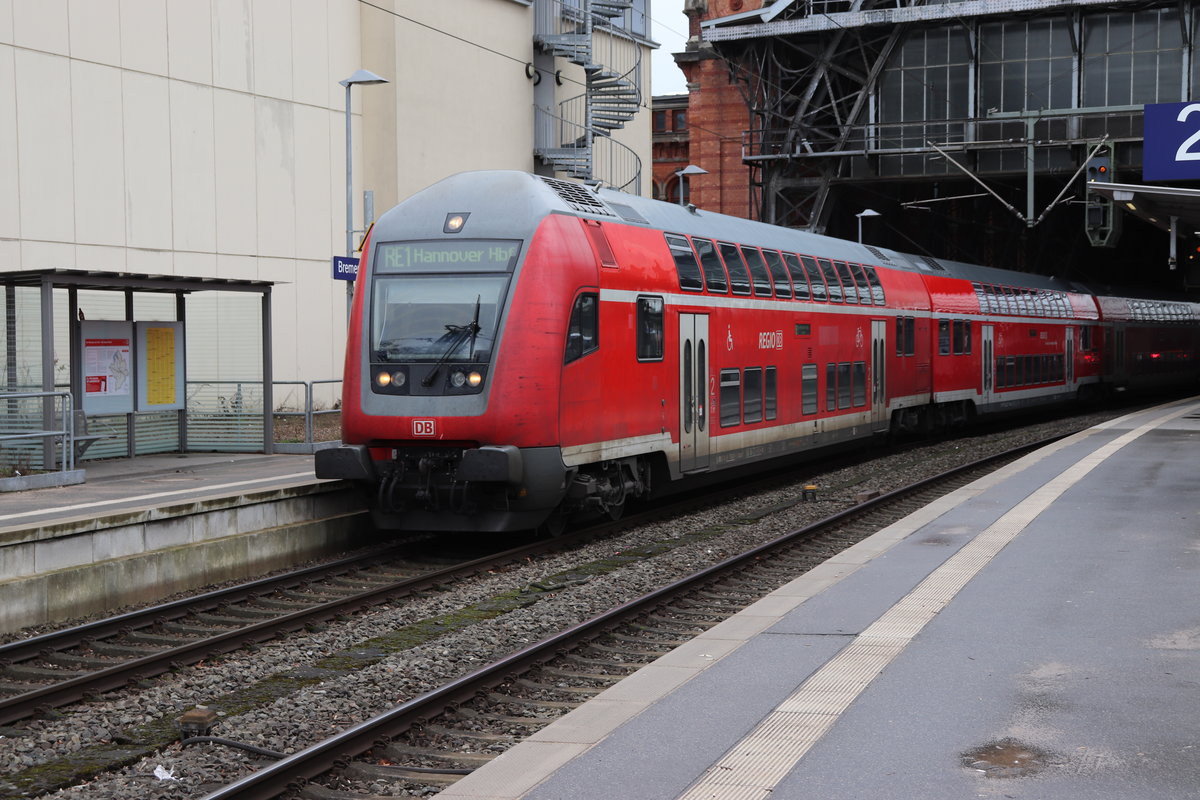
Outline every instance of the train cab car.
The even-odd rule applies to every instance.
[[[455,175],[411,197],[379,219],[366,242],[351,314],[344,374],[342,445],[316,454],[317,476],[350,480],[364,489],[378,528],[492,533],[540,526],[553,532],[573,516],[619,515],[628,501],[892,432],[930,430],[989,413],[1066,400],[1107,381],[1171,381],[1195,375],[1200,317],[1192,305],[1100,304],[1087,289],[1042,277],[910,255],[542,176],[500,171]]]
[[[1200,347],[1200,305],[1180,299],[1138,298],[1101,295],[1096,297],[1101,311],[1105,368],[1108,382],[1117,390],[1149,390],[1178,384],[1182,380],[1195,384],[1200,378],[1200,366],[1195,358]]]

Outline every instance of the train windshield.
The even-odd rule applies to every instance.
[[[498,314],[507,290],[509,275],[472,275],[468,281],[460,275],[432,275],[378,276],[374,284],[372,318],[372,360],[379,362],[435,362],[446,360],[485,363],[490,362],[496,331]]]

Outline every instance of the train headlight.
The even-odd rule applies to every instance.
[[[383,387],[387,387],[392,381],[392,375],[386,372],[381,372],[377,374],[375,379],[378,386]]]
[[[406,374],[400,370],[391,375],[391,380],[393,385],[398,388],[404,386],[406,382]]]
[[[482,383],[482,376],[479,372],[473,371],[467,377],[467,382],[472,388],[477,387]]]
[[[450,382],[454,388],[462,388],[467,382],[467,375],[461,371],[454,371],[450,377]]]

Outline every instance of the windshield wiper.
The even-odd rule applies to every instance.
[[[441,368],[469,335],[471,339],[469,354],[474,352],[476,336],[481,329],[478,323],[480,307],[480,297],[478,294],[475,303],[473,319],[470,323],[462,326],[450,324],[445,325],[448,332],[455,335],[447,349],[434,365],[430,372],[421,380],[421,385],[425,387],[431,386]]]

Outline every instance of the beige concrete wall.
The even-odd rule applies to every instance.
[[[329,257],[345,250],[344,89],[336,82],[365,67],[392,82],[353,89],[355,224],[362,228],[361,192],[374,189],[377,214],[432,182],[462,170],[499,168],[533,170],[533,86],[523,66],[534,58],[532,7],[514,0],[460,0],[418,3],[383,0],[379,9],[349,0],[0,0],[0,270],[58,268],[274,280],[274,375],[279,380],[332,378],[341,374],[345,319],[344,285],[330,278]],[[650,192],[650,114],[646,112],[617,136],[642,153],[645,194]],[[190,347],[211,347],[213,360],[234,363],[244,342],[190,343]],[[582,90],[576,82],[559,88],[562,100]]]

